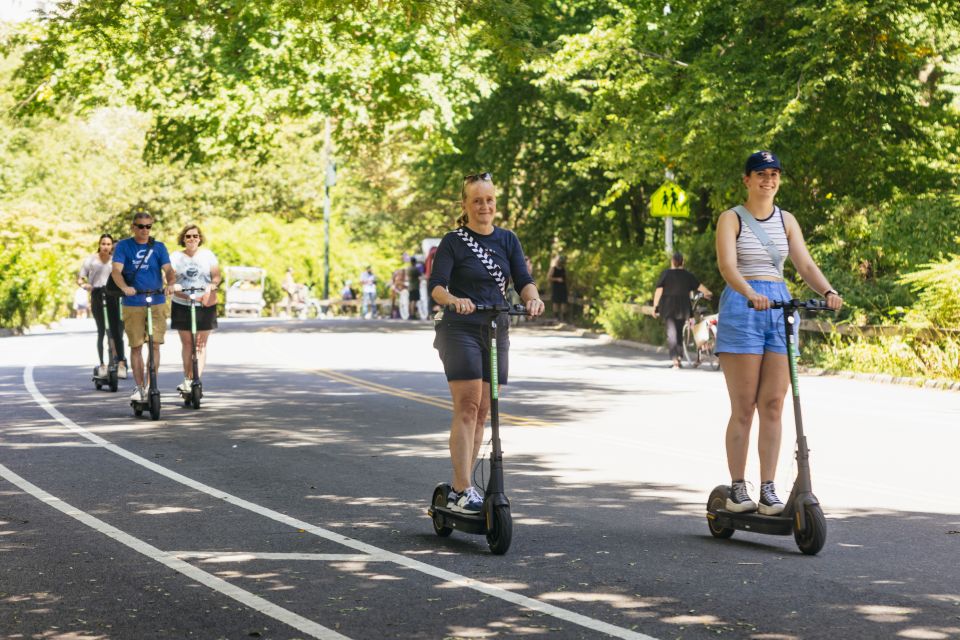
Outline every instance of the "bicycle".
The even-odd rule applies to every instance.
[[[702,292],[697,292],[691,300],[693,313],[684,326],[682,333],[682,345],[684,357],[688,364],[695,367],[705,363],[714,371],[718,370],[720,365],[718,356],[715,351],[717,331],[718,314],[709,314],[710,308],[704,303],[704,296]]]

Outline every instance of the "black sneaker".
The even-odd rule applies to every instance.
[[[730,488],[730,492],[725,505],[727,511],[738,513],[752,512],[757,510],[757,504],[750,498],[745,481],[733,481]]]
[[[782,513],[784,509],[784,505],[776,494],[774,485],[775,484],[771,481],[761,483],[761,496],[758,509],[759,513],[763,515],[778,515]]]
[[[472,485],[464,491],[459,493],[452,491],[448,496],[448,508],[454,511],[466,514],[480,514],[483,504],[483,499]]]

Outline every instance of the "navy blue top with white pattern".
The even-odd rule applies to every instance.
[[[432,292],[436,286],[445,287],[453,295],[459,298],[468,298],[476,304],[493,305],[506,303],[496,281],[465,242],[453,232],[449,232],[442,239],[435,255],[427,291]],[[520,241],[512,231],[495,226],[492,234],[482,235],[463,227],[489,254],[508,280],[512,280],[517,293],[534,281],[527,269]],[[454,312],[445,311],[443,323],[457,322],[482,323],[486,320],[478,314],[460,316]]]

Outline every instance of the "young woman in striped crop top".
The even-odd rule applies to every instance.
[[[832,309],[840,309],[842,300],[810,256],[796,218],[775,205],[774,200],[780,185],[781,164],[770,151],[759,151],[748,158],[742,180],[749,195],[739,213],[733,209],[722,212],[718,221],[716,238],[719,271],[728,285],[721,295],[718,326],[717,348],[731,403],[731,413],[726,432],[726,450],[732,485],[726,509],[738,512],[758,511],[766,515],[778,515],[785,507],[775,491],[774,483],[781,439],[781,418],[784,400],[789,383],[782,311],[770,309],[770,301],[791,299],[783,279],[783,265],[787,255],[809,287],[824,297]],[[749,446],[749,434],[755,412],[759,414],[759,448],[761,481],[759,507],[749,496],[744,479]],[[753,216],[781,256],[776,263],[749,226],[741,220],[741,214]]]

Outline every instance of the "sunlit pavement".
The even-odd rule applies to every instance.
[[[218,637],[441,638],[445,637],[864,638],[960,638],[960,469],[960,394],[826,377],[801,377],[801,394],[816,492],[828,515],[828,542],[817,558],[799,555],[792,538],[737,533],[730,541],[713,540],[707,531],[703,508],[711,487],[727,480],[722,438],[728,409],[722,373],[669,369],[665,358],[574,334],[527,327],[512,332],[510,380],[502,400],[507,486],[515,517],[514,544],[506,557],[493,557],[480,536],[435,537],[425,511],[433,485],[449,478],[446,448],[449,397],[428,323],[389,321],[224,321],[212,340],[203,409],[195,413],[175,401],[179,339],[169,331],[162,355],[163,416],[158,422],[133,417],[126,400],[133,381],[123,381],[117,395],[93,390],[93,321],[68,321],[54,331],[0,341],[0,636],[85,638]],[[793,416],[788,402],[778,483],[785,495],[792,480]],[[759,485],[754,454],[747,477]]]

